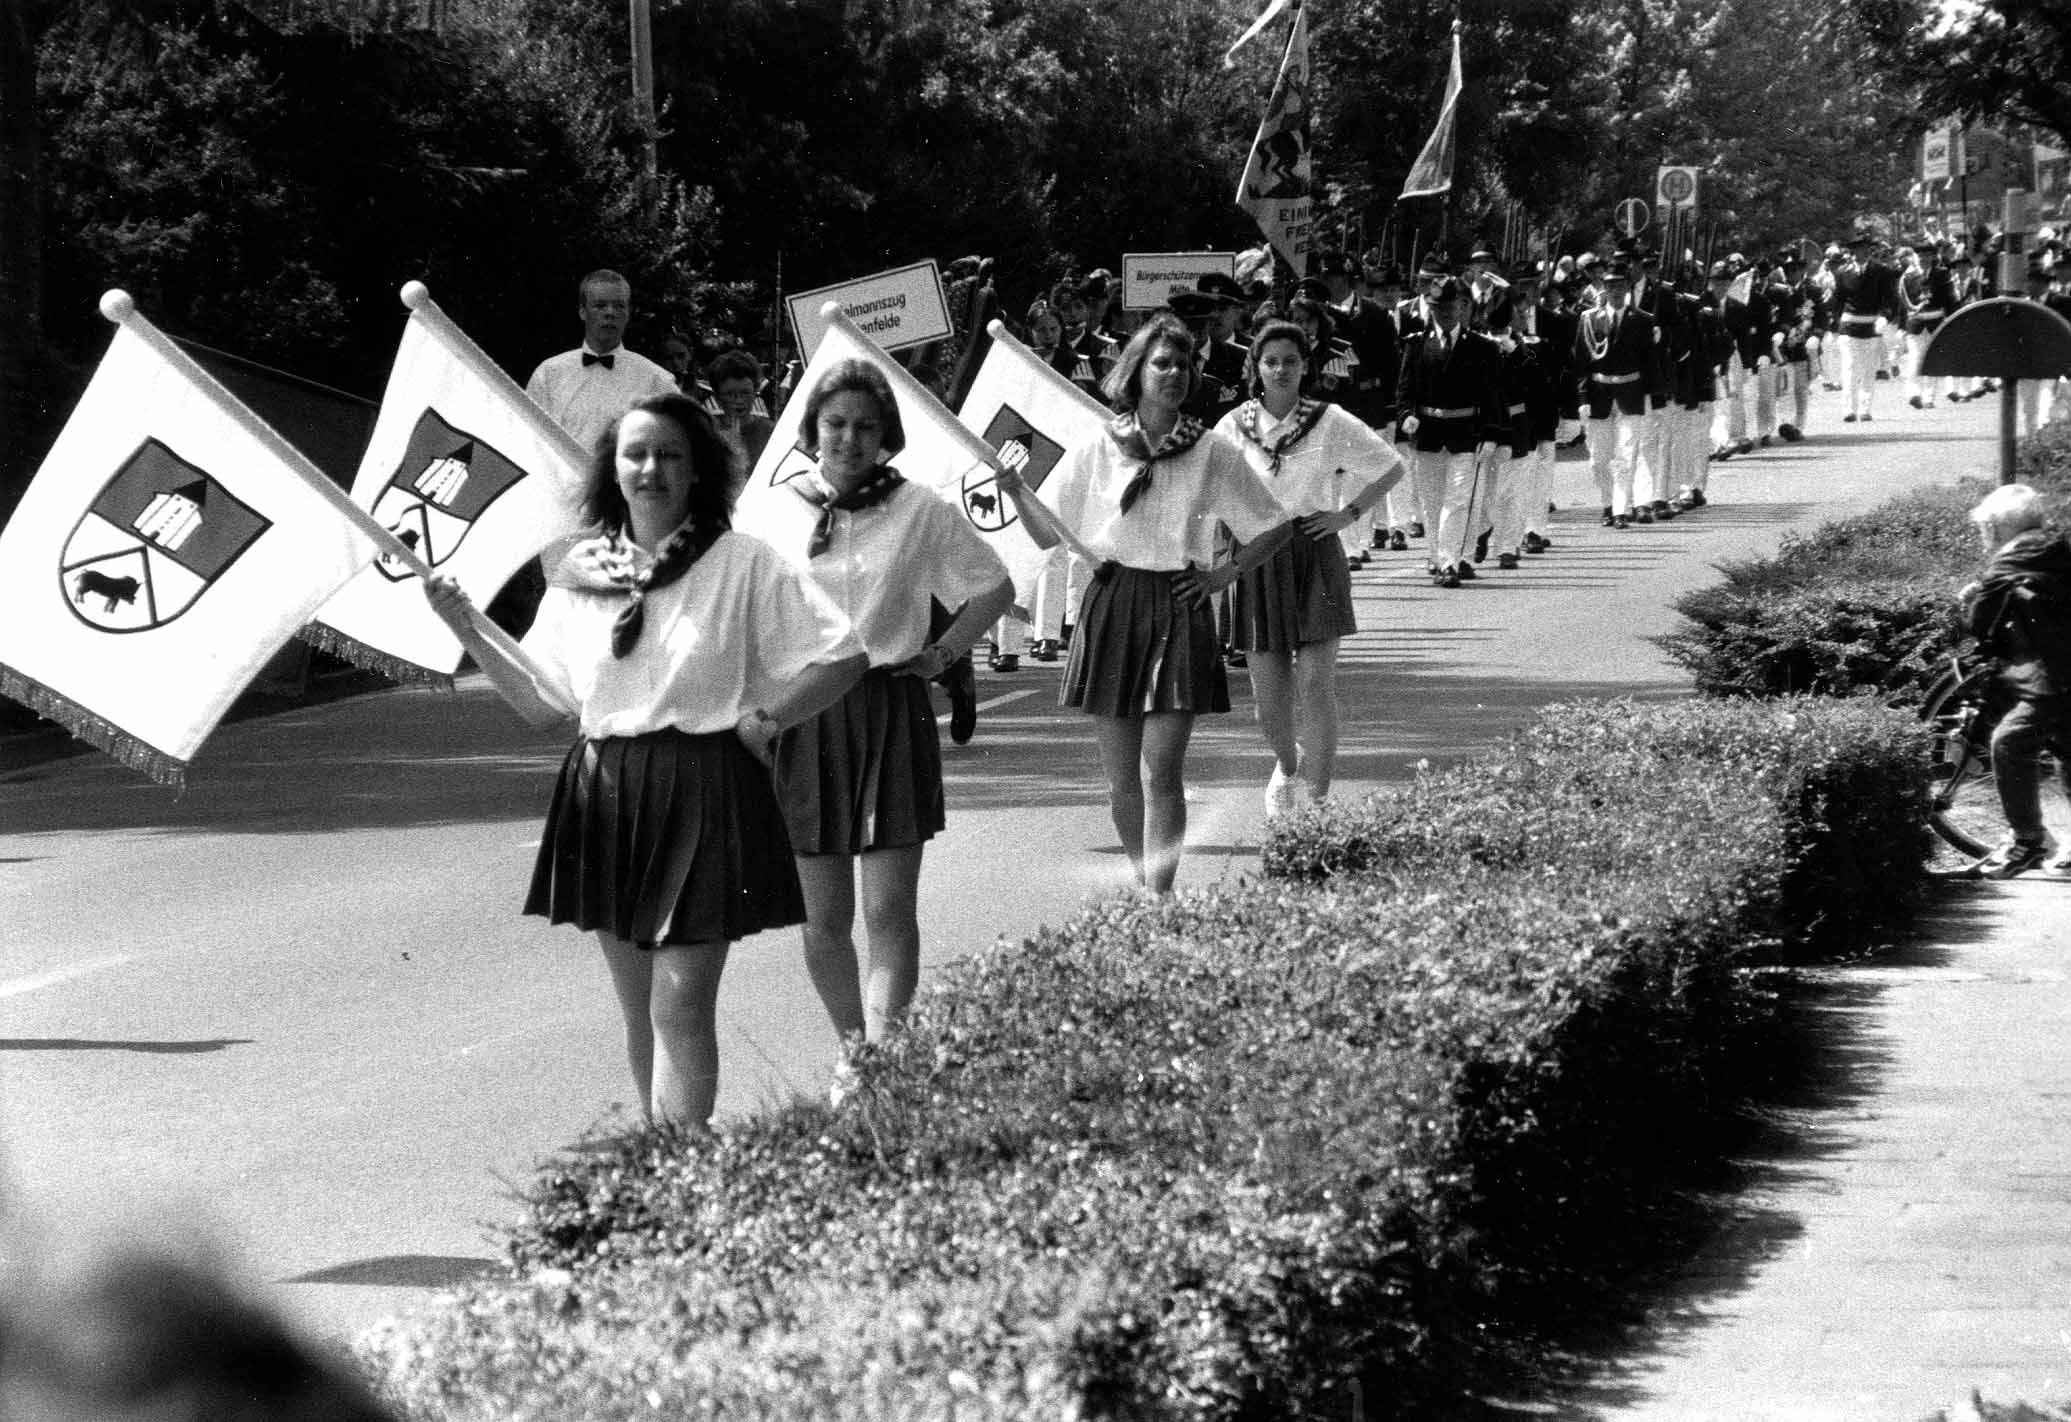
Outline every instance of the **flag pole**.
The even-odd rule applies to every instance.
[[[260,419],[139,311],[128,292],[113,288],[101,297],[100,310],[105,319],[139,337],[173,368],[203,392],[230,419],[283,463],[304,485],[348,521],[381,552],[398,560],[421,578],[428,578],[433,570],[414,549],[352,500],[351,496],[275,430]],[[541,685],[545,700],[561,705],[560,696],[548,691],[534,662],[510,636],[479,609],[470,607],[470,619],[485,639]]]
[[[494,389],[521,419],[560,457],[574,480],[579,482],[590,464],[591,453],[550,416],[439,307],[422,281],[405,282],[399,293],[403,305],[482,381]]]
[[[1004,323],[996,319],[988,324],[987,331],[996,346],[1023,363],[1060,394],[1074,400],[1105,423],[1113,414],[1073,382],[1067,380],[1008,330]],[[1023,484],[1023,495],[1039,508],[1050,531],[1090,568],[1097,568],[1104,560],[1090,552],[1067,525],[1041,500],[1037,491]],[[1002,469],[997,456],[987,445],[988,462],[995,471]],[[960,432],[970,433],[960,420],[953,421]]]

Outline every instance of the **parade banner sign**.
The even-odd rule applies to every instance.
[[[895,351],[947,339],[955,334],[937,264],[931,260],[786,298],[800,353],[811,362],[829,324],[821,314],[825,306],[832,303],[872,342],[883,351]]]
[[[1029,489],[1038,494],[1070,448],[1102,438],[1112,413],[995,322],[988,328],[993,343],[957,417],[996,451],[1000,463],[1017,472]],[[998,491],[993,470],[980,467],[965,474],[960,493],[965,514],[1002,556],[1013,579],[1017,615],[1028,618],[1036,586],[1054,551],[1038,547],[1021,526],[1013,503]]]
[[[161,783],[181,784],[187,765],[241,692],[309,617],[376,554],[376,543],[339,515],[317,486],[343,497],[327,478],[146,320],[123,292],[109,292],[101,309],[118,330],[96,373],[0,539],[0,689]]]
[[[1452,51],[1449,71],[1436,124],[1410,171],[1399,199],[1442,194],[1450,191],[1454,164],[1457,112],[1463,82],[1459,22],[1455,21],[1452,30]]]
[[[1309,131],[1309,63],[1306,12],[1297,6],[1278,75],[1240,181],[1235,203],[1251,215],[1272,248],[1289,263],[1297,277],[1306,275],[1312,188]]]
[[[1235,252],[1198,252],[1146,253],[1123,254],[1121,274],[1123,309],[1137,311],[1153,310],[1167,305],[1175,294],[1196,289],[1200,277],[1212,273],[1235,277],[1237,258]]]
[[[410,312],[375,427],[354,483],[353,499],[435,571],[454,578],[478,606],[486,606],[524,563],[551,543],[576,533],[589,455],[441,312],[420,282],[405,286],[401,297]],[[458,669],[463,647],[428,605],[414,570],[391,555],[374,562],[322,609],[304,639],[353,662],[401,680],[445,681]]]
[[[1921,180],[1929,183],[1948,180],[1954,173],[1957,130],[1947,127],[1929,129],[1922,138]]]

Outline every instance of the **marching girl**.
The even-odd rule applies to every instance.
[[[1072,450],[1051,480],[1059,492],[1055,514],[1011,474],[999,479],[1040,546],[1068,538],[1099,568],[1085,593],[1063,680],[1061,701],[1090,715],[1108,787],[1111,816],[1140,883],[1161,895],[1172,889],[1185,835],[1184,761],[1196,715],[1231,709],[1211,608],[1214,597],[1275,554],[1293,532],[1282,507],[1232,444],[1181,413],[1195,378],[1195,338],[1177,316],[1160,311],[1133,334],[1103,386],[1118,413],[1101,437]],[[1236,562],[1214,565],[1217,526],[1224,524],[1242,545]]]
[[[899,409],[885,375],[864,361],[834,364],[805,394],[799,446],[819,465],[743,511],[743,524],[802,570],[851,619],[868,654],[869,671],[839,701],[777,738],[776,781],[806,906],[804,948],[809,975],[839,1037],[878,1040],[911,1003],[919,973],[918,883],[925,843],[945,826],[940,740],[928,685],[996,622],[1011,603],[1012,587],[1004,564],[958,509],[927,489],[907,483],[887,461],[905,446]],[[867,980],[860,974],[853,933],[859,882],[869,953]],[[929,639],[931,597],[960,610],[935,641]]]
[[[1405,473],[1394,445],[1339,407],[1303,395],[1313,348],[1301,326],[1276,320],[1259,329],[1251,347],[1246,381],[1258,394],[1220,421],[1215,432],[1236,442],[1294,523],[1294,534],[1277,553],[1236,581],[1234,639],[1246,651],[1261,730],[1276,760],[1265,794],[1268,816],[1283,813],[1305,798],[1322,799],[1329,792],[1338,738],[1338,698],[1334,672],[1340,639],[1357,630],[1347,566],[1338,535],[1380,504]]]
[[[596,933],[623,1013],[628,1060],[640,1098],[651,1119],[701,1128],[712,1112],[718,1081],[716,997],[731,942],[806,919],[805,906],[789,855],[768,850],[784,843],[784,823],[766,766],[778,730],[818,711],[864,673],[864,646],[838,607],[772,549],[730,530],[728,498],[733,460],[707,412],[690,397],[671,394],[642,401],[621,417],[600,447],[583,508],[602,533],[574,547],[546,591],[524,645],[544,683],[491,648],[468,620],[468,598],[449,577],[429,578],[425,596],[513,708],[532,725],[553,725],[575,708],[580,730],[554,791],[523,911]]]

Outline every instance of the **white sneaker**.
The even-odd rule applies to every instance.
[[[1298,809],[1305,799],[1305,783],[1297,776],[1287,776],[1276,763],[1265,792],[1265,807],[1268,820]]]

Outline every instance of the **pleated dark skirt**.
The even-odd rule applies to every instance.
[[[804,922],[804,906],[786,832],[769,773],[730,731],[698,735],[666,730],[636,736],[578,740],[564,762],[549,809],[524,912],[645,945],[680,945],[735,941],[760,931]]]
[[[1234,588],[1233,644],[1240,649],[1287,653],[1302,645],[1348,636],[1357,631],[1348,566],[1338,535],[1312,538],[1297,530],[1287,544],[1263,565],[1240,578]]]
[[[805,723],[785,731],[776,744],[776,787],[793,849],[798,854],[846,855],[922,844],[942,830],[946,824],[939,733],[926,680],[875,668],[858,681],[841,700]]]
[[[1159,711],[1227,712],[1231,707],[1212,606],[1184,607],[1172,593],[1174,573],[1108,565],[1086,587],[1062,683],[1060,703],[1098,716],[1131,717]]]

